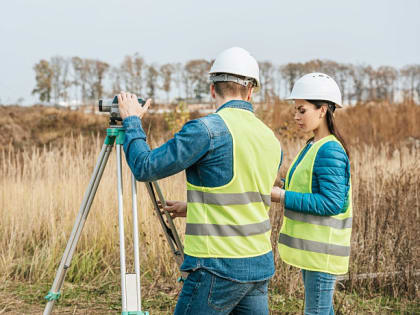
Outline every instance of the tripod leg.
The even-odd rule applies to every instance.
[[[171,241],[168,240],[175,256],[175,260],[180,268],[184,260],[184,255],[183,246],[172,218],[168,211],[164,211],[167,221],[169,225],[170,237]],[[159,200],[164,208],[166,205],[166,201],[161,190],[156,180],[150,184],[150,187],[154,187],[157,193]],[[185,280],[188,275],[186,272],[181,272],[181,276],[178,280],[178,282]],[[163,217],[160,222],[163,223]],[[150,189],[149,193],[154,190]],[[161,213],[159,217],[162,217]]]
[[[122,305],[122,313],[127,312],[126,286],[126,270],[125,247],[124,224],[123,201],[122,173],[122,170],[121,145],[117,143],[116,147],[117,161],[117,183],[118,197],[119,229],[120,251],[120,259],[121,281]]]
[[[117,175],[119,218],[120,253],[121,283],[122,305],[122,314],[125,315],[131,314],[146,315],[149,313],[141,311],[140,281],[140,274],[138,244],[137,210],[136,189],[134,176],[132,176],[133,202],[133,219],[134,229],[133,233],[135,258],[135,274],[127,274],[126,271],[125,246],[124,221],[123,202],[122,171],[121,144],[117,143],[116,147],[117,157]]]
[[[132,173],[131,177],[132,193],[132,202],[133,224],[133,231],[134,253],[134,263],[136,278],[136,284],[137,306],[137,310],[141,312],[141,297],[140,274],[140,261],[139,256],[138,223],[137,199],[137,192],[136,181],[134,176]]]
[[[183,262],[183,255],[184,257],[183,250],[183,245],[180,239],[175,226],[172,218],[168,211],[164,211],[167,221],[169,224],[171,230],[174,237],[174,240],[180,252],[182,260]],[[166,206],[166,202],[159,185],[158,185],[157,181],[153,181],[153,185],[157,193],[159,199],[163,207]]]
[[[159,187],[156,182],[146,182],[145,184],[148,191],[150,197],[154,206],[155,211],[164,233],[168,243],[175,257],[175,259],[179,267],[183,264],[183,250],[182,243],[179,247],[176,239],[180,240],[173,222],[170,226],[166,224],[158,204],[158,201],[155,195],[154,188]],[[178,280],[181,281],[186,278],[187,274],[185,272],[181,272],[181,278]],[[160,200],[162,205],[164,205],[165,201],[161,192],[160,193]],[[169,223],[173,220],[166,211],[166,216],[169,216]]]
[[[100,181],[111,151],[113,146],[111,145],[104,144],[102,148],[86,191],[75,223],[68,241],[64,252],[52,286],[50,291],[46,298],[48,301],[45,307],[43,315],[50,315],[55,301],[60,295],[60,291],[63,284],[66,272],[69,267],[82,230],[90,210],[91,205],[97,190]]]

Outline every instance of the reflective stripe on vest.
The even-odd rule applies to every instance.
[[[349,256],[350,252],[350,246],[343,246],[331,244],[324,243],[315,241],[307,240],[291,237],[285,234],[280,233],[279,242],[290,247],[302,250],[331,255],[342,256]]]
[[[344,213],[332,216],[320,216],[303,213],[289,209],[285,209],[283,223],[279,238],[279,252],[282,259],[289,264],[306,270],[319,271],[334,274],[342,274],[348,272],[348,267],[350,251],[350,243],[352,220],[351,182],[347,205]],[[312,176],[314,163],[319,149],[324,144],[329,141],[338,141],[332,134],[314,143],[296,167],[289,183],[289,173],[299,157],[300,152],[291,165],[286,176],[286,190],[302,193],[312,193]]]
[[[187,223],[186,228],[186,234],[193,235],[221,236],[249,236],[258,234],[262,234],[266,232],[270,231],[271,227],[269,219],[260,223],[249,224],[243,225],[229,225],[207,224]]]
[[[264,195],[258,192],[232,193],[226,193],[214,194],[200,191],[188,190],[187,193],[187,202],[195,202],[211,204],[218,205],[229,205],[246,204],[256,202],[263,202],[267,206],[271,206],[271,195]]]
[[[224,121],[232,137],[233,151],[233,176],[230,182],[220,187],[205,187],[197,186],[187,182],[187,220],[184,247],[185,253],[191,256],[198,257],[242,258],[259,256],[271,251],[271,227],[268,212],[271,201],[271,189],[274,183],[278,170],[281,154],[280,144],[272,131],[249,111],[237,108],[224,108],[217,113]]]
[[[285,209],[284,216],[290,219],[297,221],[315,224],[318,225],[327,226],[332,227],[336,229],[343,229],[352,227],[352,217],[347,218],[342,220],[329,216],[319,216],[301,213]]]

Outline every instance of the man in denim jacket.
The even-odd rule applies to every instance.
[[[266,213],[270,204],[270,192],[281,162],[281,147],[271,130],[255,117],[250,99],[254,90],[260,88],[258,62],[246,51],[235,46],[222,52],[216,59],[210,71],[210,92],[218,107],[216,113],[186,123],[174,137],[158,148],[151,150],[146,142],[146,136],[141,123],[141,119],[150,105],[149,99],[143,108],[138,103],[136,95],[122,92],[118,97],[125,134],[124,149],[127,161],[136,179],[140,181],[154,181],[186,170],[188,186],[188,215],[195,213],[195,220],[187,218],[185,257],[181,270],[189,273],[182,290],[174,314],[268,314],[267,285],[275,270],[273,256],[269,239],[271,227]],[[248,219],[239,219],[245,211],[249,211]],[[223,216],[225,220],[221,224],[216,219]],[[211,213],[218,213],[212,220]],[[203,250],[206,254],[197,254]],[[236,165],[242,166],[237,171]]]

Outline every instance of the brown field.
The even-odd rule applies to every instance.
[[[42,296],[49,290],[101,147],[107,125],[106,117],[79,112],[41,107],[0,107],[0,173],[0,313],[19,313],[26,304],[26,313],[38,313],[42,308]],[[379,309],[378,313],[408,312],[405,305],[412,305],[409,312],[418,312],[420,261],[419,232],[420,214],[420,107],[412,104],[389,105],[372,103],[354,106],[337,113],[338,125],[349,145],[352,170],[354,217],[349,279],[339,281],[335,304],[339,314],[352,314],[363,313],[362,306],[350,305],[346,297],[355,294],[363,300],[380,296],[399,301],[391,308]],[[64,293],[80,286],[90,293],[82,297],[89,301],[89,294],[106,310],[118,310],[119,257],[115,154],[112,154],[97,193],[64,286]],[[138,183],[138,198],[143,294],[147,304],[166,315],[173,306],[180,288],[176,281],[178,272],[152,210],[144,185]],[[284,176],[291,161],[308,136],[300,133],[294,127],[290,105],[278,102],[258,107],[257,115],[273,129],[282,143],[286,155],[280,175]],[[270,303],[273,314],[282,314],[278,309],[287,301],[303,299],[303,292],[298,270],[288,266],[277,259],[277,272],[271,283]],[[164,118],[158,115],[150,115],[145,121],[151,144],[155,147],[171,136]],[[185,177],[183,173],[159,181],[167,199],[185,199]],[[278,206],[273,206],[270,213],[273,227],[272,243],[275,248],[283,210]],[[129,170],[124,166],[125,207],[126,223],[130,224]],[[59,303],[63,313],[79,313],[76,305],[85,303],[68,293],[62,298],[73,301],[72,307]],[[131,226],[126,224],[127,258],[131,257]],[[163,293],[172,300],[165,307],[154,304],[153,299],[164,300]],[[33,288],[31,297],[24,298],[22,285]],[[80,311],[81,314],[104,313],[100,308],[97,313],[92,305],[89,311]],[[183,231],[184,220],[177,219],[178,231]],[[191,113],[189,117],[197,117],[198,113]]]

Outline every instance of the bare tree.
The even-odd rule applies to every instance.
[[[79,85],[80,87],[81,95],[80,95],[82,103],[86,103],[86,102],[88,98],[87,87],[87,73],[84,60],[81,58],[76,56],[72,58],[73,79],[72,83],[75,87],[77,92]]]
[[[94,79],[94,82],[92,90],[92,95],[94,100],[101,98],[102,98],[104,90],[103,86],[103,82],[105,75],[109,68],[109,64],[105,62],[103,62],[99,60],[94,60],[91,65],[92,67],[91,71],[93,75]]]
[[[137,52],[132,56],[126,56],[120,66],[120,77],[123,84],[124,84],[125,90],[141,95],[142,94],[143,80],[144,80],[143,73],[145,71],[146,65],[144,60]]]
[[[162,87],[161,85],[162,90],[166,92],[167,100],[168,104],[169,102],[169,96],[171,89],[172,77],[174,70],[174,66],[171,64],[168,63],[163,65],[160,68],[160,75],[162,79]]]
[[[174,81],[176,88],[178,92],[178,97],[176,98],[180,99],[181,97],[181,87],[183,80],[183,74],[184,68],[182,64],[183,63],[176,63],[173,65],[174,69]]]
[[[184,66],[181,73],[182,81],[182,83],[184,87],[185,97],[187,101],[192,98],[192,82],[188,73],[186,69],[186,65],[184,65]]]
[[[286,90],[291,91],[296,80],[302,76],[305,73],[303,64],[301,63],[289,63],[280,67],[280,72],[285,81],[286,86]]]
[[[264,62],[259,62],[260,78],[261,88],[261,101],[262,101],[266,102],[268,99],[274,95],[274,68],[272,63],[268,61],[262,61]]]
[[[36,87],[33,89],[32,94],[39,94],[40,101],[50,102],[51,98],[52,84],[53,71],[48,61],[46,60],[40,60],[40,63],[35,64],[34,69],[36,76]]]
[[[336,62],[331,60],[322,60],[324,61],[318,60],[320,67],[317,71],[322,72],[329,75],[334,78],[337,76],[337,72],[339,72],[340,65]]]
[[[285,88],[284,93],[283,95],[282,91],[282,86],[288,85],[287,84],[284,79],[281,72],[281,67],[279,66],[274,66],[274,85],[275,93],[279,98],[286,97],[288,90],[287,92],[287,87]]]
[[[76,87],[79,86],[81,87],[81,91],[82,99],[83,103],[96,100],[102,97],[104,93],[103,80],[104,82],[105,75],[109,68],[109,64],[99,60],[89,59],[83,59],[79,57],[73,57],[72,62],[74,74],[74,79],[73,83]]]
[[[148,97],[154,98],[155,96],[156,89],[157,85],[158,74],[159,74],[154,65],[151,65],[147,67],[147,69],[146,84]]]
[[[348,103],[351,103],[351,81],[349,80],[351,68],[351,66],[347,64],[337,64],[337,69],[336,69],[334,78],[339,86],[342,94],[342,100],[344,103],[346,99]]]
[[[367,89],[366,87],[367,93],[367,99],[370,100],[377,100],[376,91],[375,81],[376,73],[375,69],[371,66],[368,66],[363,68],[365,74],[367,78]]]
[[[416,94],[417,94],[417,101],[420,97],[420,65],[414,64],[412,65],[408,65],[404,67],[400,70],[401,79],[404,87],[403,89],[404,99],[414,103]]]
[[[354,66],[351,66],[350,68],[348,80],[350,81],[349,84],[350,85],[352,90],[349,93],[349,99],[354,100],[358,103],[362,102],[364,99],[364,95],[367,77],[367,72],[365,71],[365,67],[362,65],[358,65]]]
[[[393,104],[394,95],[395,91],[395,85],[397,78],[397,71],[393,67],[387,66],[382,66],[377,69],[375,74],[376,94],[378,100],[385,100]]]
[[[70,81],[68,80],[69,68],[69,60],[64,58],[60,56],[55,56],[51,58],[50,65],[53,73],[52,80],[52,93],[54,101],[57,104],[61,98],[62,99],[67,100],[68,95],[67,90],[70,85]]]
[[[328,73],[326,74],[332,74],[331,71],[332,72],[328,64],[327,65],[328,61],[323,61],[319,59],[315,59],[304,63],[305,64],[301,64],[301,68],[306,75],[306,73],[317,72],[330,72]]]
[[[121,68],[119,67],[112,67],[109,77],[111,81],[111,95],[115,95],[120,93],[122,91]]]
[[[209,94],[209,89],[208,72],[210,69],[210,62],[206,60],[202,59],[196,59],[188,62],[185,66],[186,77],[187,77],[185,81],[193,90],[196,98],[201,101],[203,94]]]

